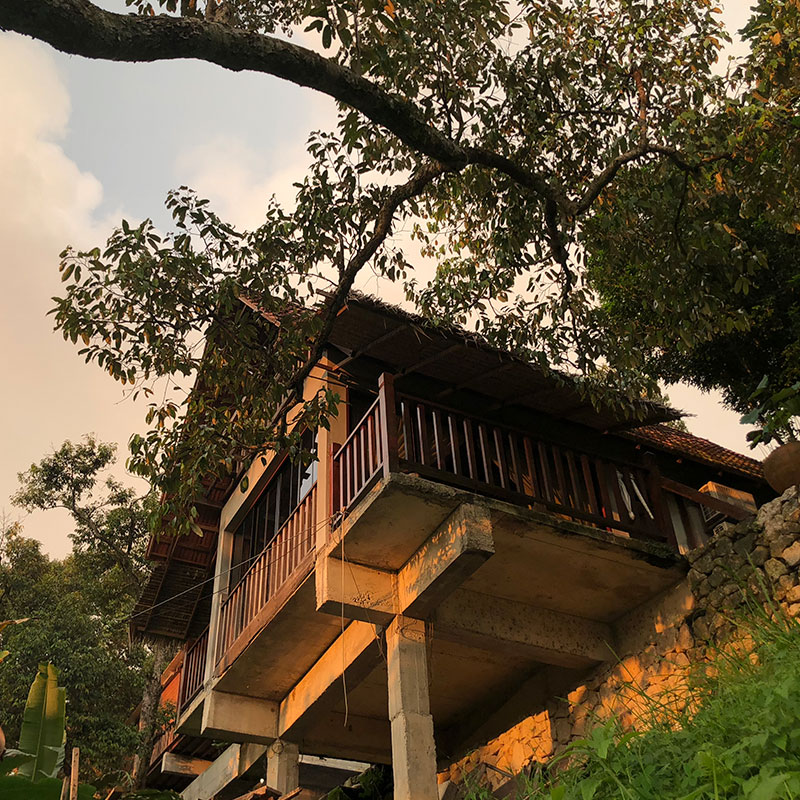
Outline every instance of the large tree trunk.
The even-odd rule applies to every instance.
[[[135,758],[132,776],[133,789],[142,789],[149,767],[157,730],[156,726],[161,693],[161,675],[169,662],[175,649],[175,642],[166,638],[154,638],[151,643],[153,657],[152,668],[143,692],[140,710],[140,728],[141,740]]]

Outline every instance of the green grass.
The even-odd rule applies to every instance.
[[[638,715],[637,731],[623,732],[614,721],[596,725],[583,740],[575,741],[555,762],[535,771],[532,777],[519,777],[518,800],[724,800],[735,798],[751,800],[800,799],[800,624],[779,614],[772,619],[751,610],[749,617],[738,625],[739,633],[753,638],[752,657],[731,647],[716,652],[711,671],[697,669],[692,681],[690,711],[673,710],[684,705],[646,701]],[[468,800],[492,797],[485,789],[474,786],[468,790]]]

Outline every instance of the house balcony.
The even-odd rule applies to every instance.
[[[178,722],[179,730],[235,742],[272,743],[277,737],[298,743],[304,753],[381,763],[391,760],[386,630],[398,617],[422,621],[434,632],[429,641],[430,699],[440,757],[446,759],[501,730],[513,714],[515,692],[525,690],[532,698],[563,690],[574,678],[613,656],[616,626],[626,615],[677,583],[686,571],[680,552],[703,542],[712,523],[747,517],[747,509],[662,475],[655,456],[630,448],[630,457],[574,447],[396,391],[389,376],[381,376],[377,398],[339,444],[334,430],[319,449],[319,478],[234,585],[218,594],[209,643],[199,645],[193,668],[188,654]]]

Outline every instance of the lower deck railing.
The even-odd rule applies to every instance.
[[[298,505],[268,545],[260,554],[221,604],[216,649],[216,662],[220,661],[224,655],[249,624],[292,574],[303,559],[315,547],[316,507],[317,489],[316,484]]]
[[[150,766],[153,767],[169,749],[175,741],[178,735],[173,724],[164,731],[156,740],[154,744],[150,759]]]
[[[181,671],[177,715],[190,704],[203,686],[208,648],[209,631],[207,627],[200,636],[187,648]]]

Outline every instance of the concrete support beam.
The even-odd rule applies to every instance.
[[[167,752],[162,756],[161,769],[161,773],[168,774],[186,776],[197,776],[203,773],[212,763],[210,760],[198,758]]]
[[[205,737],[237,742],[252,742],[260,744],[271,744],[278,736],[278,718],[279,706],[276,702],[217,691],[212,691],[207,694],[203,708],[201,734]]]
[[[397,613],[422,619],[494,553],[491,523],[487,509],[478,504],[461,504],[398,572],[343,561],[332,556],[318,558],[316,580],[318,610],[386,626]]]
[[[359,774],[370,768],[370,763],[361,761],[349,760],[308,755],[300,755],[299,759],[300,763],[309,767],[333,770],[355,774]]]
[[[266,782],[267,786],[279,792],[280,796],[285,795],[299,787],[299,750],[298,745],[278,739],[268,747],[266,755],[267,759]]]
[[[392,745],[392,762],[395,800],[438,800],[438,791],[433,721],[430,711],[427,667],[428,645],[424,622],[398,615],[387,630],[388,690]]]
[[[351,711],[346,715],[338,710],[320,715],[313,715],[313,719],[299,741],[304,752],[324,752],[328,757],[372,763],[391,764],[391,729],[388,719],[360,716]]]
[[[374,626],[365,622],[353,621],[295,686],[279,705],[278,735],[291,737],[294,727],[303,716],[312,709],[317,713],[331,710],[336,702],[341,699],[341,684],[343,670],[348,687],[354,688],[363,680],[380,660],[380,651],[378,634]]]
[[[397,577],[397,602],[398,614],[423,619],[495,553],[490,515],[486,506],[475,504],[461,504],[399,571]]]
[[[396,575],[391,572],[341,560],[330,555],[317,559],[315,578],[317,597],[317,610],[337,616],[343,615],[348,618],[384,626],[389,623],[395,614],[396,602]]]
[[[183,800],[208,800],[221,791],[233,781],[244,774],[266,752],[266,747],[261,745],[247,744],[232,744],[213,762],[181,793]]]
[[[579,668],[614,658],[613,631],[609,625],[524,604],[503,598],[459,589],[440,605],[433,617],[437,637],[488,650],[496,651],[505,647],[517,655],[527,652],[531,658],[541,662],[571,668]]]

